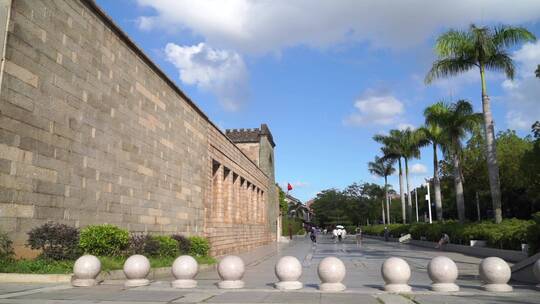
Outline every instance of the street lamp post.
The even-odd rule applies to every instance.
[[[429,219],[429,223],[432,224],[432,217],[431,206],[430,191],[429,182],[430,181],[426,180],[427,192],[426,197],[425,197],[428,202]]]
[[[418,223],[419,219],[418,203],[418,199],[417,192],[418,188],[413,189],[415,190],[415,197],[416,213],[416,220]]]
[[[383,224],[386,225],[385,212],[384,201],[382,201],[382,216]]]

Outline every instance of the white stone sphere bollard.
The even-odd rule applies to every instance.
[[[99,274],[101,270],[101,264],[100,260],[96,257],[92,255],[83,255],[77,259],[74,265],[73,270],[74,275],[71,282],[73,286],[80,287],[85,287],[94,286],[98,284],[96,278]]]
[[[340,282],[345,278],[346,272],[346,268],[343,262],[339,258],[335,257],[326,257],[319,263],[317,271],[318,271],[318,275],[321,281],[319,288],[319,290],[324,291],[332,291],[330,292],[342,291],[346,289],[345,285]]]
[[[302,266],[300,262],[296,257],[290,256],[284,256],[276,263],[275,268],[275,273],[280,282],[275,283],[275,288],[282,290],[292,290],[301,289],[304,285],[299,281],[298,281],[302,274]]]
[[[145,256],[141,255],[131,255],[125,262],[123,266],[123,271],[127,279],[124,285],[127,287],[145,286],[150,284],[150,281],[146,278],[150,271],[150,262]]]
[[[384,290],[390,292],[396,293],[407,292],[411,292],[412,288],[407,284],[411,276],[411,271],[409,266],[407,262],[400,258],[395,257],[391,257],[384,261],[381,268],[381,272],[383,279],[385,282]]]
[[[510,292],[514,289],[509,285],[507,284],[511,277],[511,270],[508,264],[502,259],[498,257],[489,257],[482,260],[480,264],[479,269],[480,277],[485,284],[482,287],[484,290],[492,292]]]
[[[445,256],[437,256],[432,259],[428,264],[428,274],[430,278],[433,282],[431,286],[431,290],[439,292],[454,292],[459,291],[459,286],[455,282],[458,276],[458,270],[457,266],[453,260]]]
[[[230,289],[243,288],[245,284],[242,280],[245,272],[245,265],[243,261],[239,256],[230,255],[225,257],[219,262],[217,270],[219,275],[222,280],[218,283],[218,287],[224,289]]]
[[[174,288],[194,288],[197,286],[197,282],[194,278],[198,272],[198,264],[196,260],[192,257],[188,255],[183,255],[175,259],[172,266],[171,271],[176,280],[171,282],[171,286]]]
[[[538,259],[535,263],[533,267],[533,271],[534,275],[539,283],[540,283],[540,259]],[[535,286],[538,288],[536,289],[540,289],[540,284],[539,284]]]

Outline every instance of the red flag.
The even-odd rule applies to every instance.
[[[293,188],[291,184],[289,183],[288,182],[287,189],[289,191],[293,190]]]

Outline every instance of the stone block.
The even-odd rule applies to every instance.
[[[65,192],[65,186],[61,184],[58,184],[39,180],[37,183],[36,191],[39,193],[49,194],[54,195],[63,196]]]
[[[4,69],[6,73],[7,73],[32,86],[37,88],[38,84],[39,77],[28,70],[10,61],[6,61]]]
[[[51,207],[37,206],[35,212],[36,210],[36,218],[41,219],[53,220],[64,219],[64,209],[62,208]]]
[[[11,173],[13,175],[19,176],[30,179],[35,179],[42,180],[48,182],[55,183],[57,180],[57,176],[58,176],[57,172],[49,169],[37,167],[32,165],[24,164],[25,163],[12,162]]]
[[[0,172],[8,174],[10,174],[11,168],[11,161],[9,160],[4,159],[0,159]]]

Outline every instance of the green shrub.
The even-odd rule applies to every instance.
[[[285,236],[289,236],[289,225],[290,223],[291,230],[293,235],[302,235],[305,233],[305,229],[304,229],[302,220],[295,218],[282,217],[282,235]]]
[[[32,249],[41,250],[41,257],[46,259],[59,260],[75,259],[80,253],[78,245],[79,241],[79,229],[64,224],[56,223],[47,223],[34,228],[28,232],[28,238],[27,245]]]
[[[178,242],[178,246],[180,254],[189,254],[191,247],[191,243],[189,239],[189,238],[179,234],[175,234],[171,236],[174,239]]]
[[[128,247],[130,238],[128,231],[113,225],[105,224],[103,225],[94,225],[88,226],[81,231],[79,244],[85,253],[101,256],[112,256],[121,254]]]
[[[156,241],[159,245],[158,250],[156,256],[164,258],[165,257],[174,257],[178,256],[179,252],[178,243],[176,240],[169,236],[163,236],[159,235],[161,236],[152,236],[152,239]]]
[[[189,237],[189,238],[191,245],[190,251],[190,255],[197,256],[207,256],[210,249],[209,241],[205,238],[196,236],[191,236],[193,237]]]
[[[387,226],[389,230],[390,236],[393,237],[397,238],[401,237],[401,236],[409,233],[410,225],[404,224],[389,224]],[[382,232],[384,235],[384,228],[383,226],[383,232]]]
[[[154,256],[158,256],[159,252],[160,245],[158,241],[149,235],[142,233],[131,233],[127,252],[129,255],[138,254],[144,255],[148,257]]]
[[[529,246],[529,255],[533,255],[539,252],[540,252],[540,212],[536,212],[538,213],[533,214],[532,219],[533,217],[533,224],[530,225],[527,230],[527,242]]]
[[[13,251],[12,242],[10,238],[8,237],[7,233],[0,231],[0,261],[11,261],[13,258],[14,253]]]

